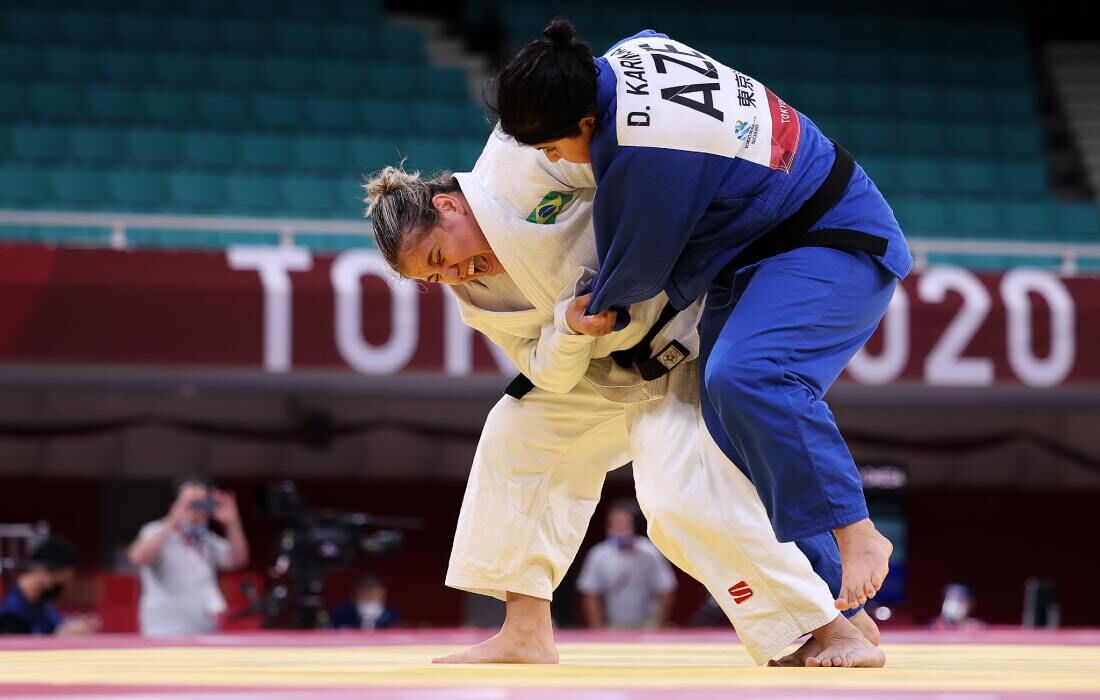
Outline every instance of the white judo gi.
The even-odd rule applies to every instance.
[[[594,182],[590,168],[560,161],[553,165],[537,150],[518,146],[493,134],[472,172],[456,174],[473,214],[507,274],[451,287],[465,323],[489,336],[536,386],[520,400],[505,395],[489,413],[478,445],[460,514],[446,580],[447,586],[504,599],[508,591],[548,600],[574,559],[600,496],[606,473],[632,460],[638,502],[647,520],[649,538],[671,562],[704,584],[729,618],[757,664],[776,657],[790,642],[837,617],[830,591],[795,544],[778,543],[755,487],[714,443],[701,419],[695,361],[684,362],[660,379],[649,382],[615,364],[608,354],[639,342],[664,306],[664,296],[630,308],[631,324],[625,329],[599,339],[570,332],[563,315],[580,278],[595,267],[597,258],[590,214]],[[658,350],[674,337],[696,352],[694,326],[698,307],[680,314],[652,344]]]

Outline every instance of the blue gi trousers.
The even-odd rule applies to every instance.
[[[841,570],[839,552],[831,530],[869,516],[858,471],[823,396],[857,350],[867,341],[886,311],[898,280],[866,253],[809,246],[784,253],[736,274],[732,289],[711,287],[701,322],[701,388],[703,417],[715,441],[756,485],[779,541],[795,541],[833,592],[838,596]]]

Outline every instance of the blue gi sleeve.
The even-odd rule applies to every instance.
[[[593,215],[600,269],[591,287],[593,296],[587,311],[591,314],[613,307],[622,307],[652,298],[664,289],[677,260],[709,205],[715,198],[732,165],[732,159],[705,153],[650,147],[618,147],[614,158],[600,176],[593,209]]]

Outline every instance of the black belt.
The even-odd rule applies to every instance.
[[[849,153],[834,141],[836,157],[828,175],[816,192],[793,214],[749,245],[718,273],[714,281],[723,286],[731,286],[737,270],[794,249],[806,247],[826,247],[858,250],[877,256],[884,256],[889,242],[882,237],[850,229],[807,230],[840,200],[851,179],[856,164]],[[611,354],[616,363],[625,368],[636,366],[644,380],[650,381],[664,375],[689,356],[688,350],[675,339],[654,356],[650,356],[650,343],[678,312],[669,301],[641,341],[628,349],[617,351]],[[520,399],[534,387],[533,383],[521,373],[506,387],[505,394]]]

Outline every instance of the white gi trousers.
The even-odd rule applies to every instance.
[[[701,420],[695,362],[686,362],[672,372],[666,397],[637,403],[612,403],[582,381],[571,393],[553,393],[536,388],[519,400],[505,395],[490,412],[477,448],[461,510],[446,579],[447,586],[502,599],[511,592],[549,600],[573,561],[600,496],[606,473],[633,460],[636,495],[648,523],[648,537],[672,563],[702,583],[726,613],[755,662],[763,665],[799,637],[833,620],[839,614],[827,587],[794,543],[778,543],[755,487],[716,445]]]

